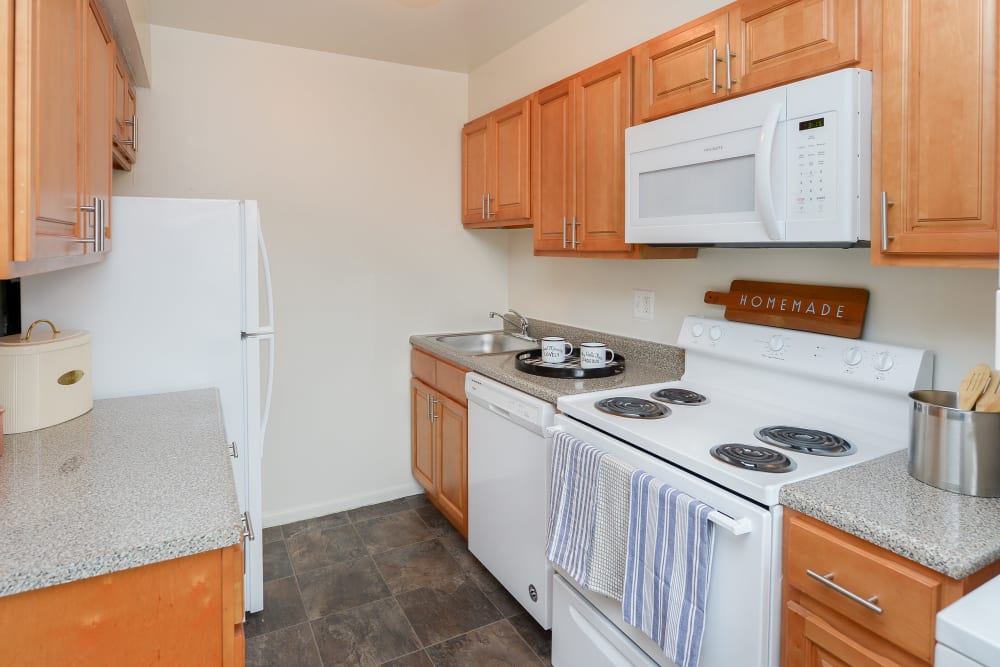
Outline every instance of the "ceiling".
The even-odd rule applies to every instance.
[[[587,0],[168,0],[147,0],[150,23],[183,29],[438,69],[467,73],[582,4]]]

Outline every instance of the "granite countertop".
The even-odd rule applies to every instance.
[[[907,473],[908,452],[904,450],[884,457],[784,487],[779,495],[782,504],[955,579],[961,579],[1000,559],[1000,499],[971,497],[944,491],[917,481]]]
[[[530,320],[529,333],[532,337],[562,336],[575,345],[587,341],[605,342],[611,350],[624,357],[625,369],[623,373],[611,377],[580,380],[552,378],[534,375],[517,370],[515,366],[515,352],[486,355],[465,354],[435,340],[436,336],[447,335],[443,333],[411,336],[409,340],[412,345],[536,397],[554,404],[560,396],[616,388],[676,380],[683,374],[684,354],[682,349],[669,345],[598,332],[540,320]]]
[[[62,424],[32,432],[6,436],[4,453],[0,458],[0,597],[229,546],[241,540],[241,522],[217,389],[191,391],[95,401],[93,411]]]

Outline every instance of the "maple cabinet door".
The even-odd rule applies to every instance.
[[[72,241],[83,237],[83,221],[88,218],[79,211],[79,195],[82,186],[79,165],[82,138],[77,96],[82,94],[81,70],[83,54],[80,25],[84,8],[81,0],[26,0],[15,4],[15,87],[14,136],[19,138],[14,144],[14,261],[84,254],[84,245]]]
[[[728,13],[710,15],[704,20],[685,26],[633,48],[635,67],[635,123],[640,123],[721,100],[728,94],[725,78],[725,57],[728,38]]]
[[[883,3],[881,80],[876,100],[880,99],[873,136],[879,139],[879,161],[872,194],[874,207],[872,245],[873,263],[934,263],[947,264],[949,259],[996,263],[998,250],[997,111],[997,0],[887,0]],[[881,197],[885,192],[885,236],[883,240]]]
[[[862,22],[860,0],[741,0],[730,13],[730,43],[735,55],[733,63],[734,93],[758,90],[854,65],[861,60],[860,26]]]
[[[433,437],[434,433],[433,425],[430,414],[431,405],[430,400],[434,393],[432,389],[417,379],[411,379],[411,464],[413,476],[432,497],[437,495],[437,483]]]
[[[485,222],[485,198],[488,188],[488,172],[487,163],[489,122],[487,116],[467,123],[463,128],[462,144],[462,223]]]
[[[572,80],[565,80],[540,91],[533,106],[532,130],[533,134],[533,192],[534,250],[555,251],[570,249],[569,225],[575,214],[575,183],[574,160],[575,149],[574,126],[574,101]]]
[[[82,163],[82,175],[83,187],[79,207],[95,206],[95,202],[99,202],[100,211],[84,215],[85,238],[92,239],[97,231],[97,215],[102,216],[100,233],[104,236],[104,244],[84,244],[88,253],[102,251],[109,247],[110,231],[109,219],[110,215],[112,158],[115,117],[114,56],[115,48],[110,29],[105,22],[96,0],[89,0],[85,9],[84,40],[84,97],[82,102],[83,112],[84,159]]]
[[[490,136],[492,158],[487,158],[487,169],[491,172],[487,180],[489,184],[487,207],[487,220],[498,221],[523,220],[530,217],[530,133],[531,103],[529,98],[525,98],[491,113],[493,130]]]
[[[632,246],[624,242],[625,222],[625,129],[630,125],[631,107],[632,56],[627,53],[600,64],[581,73],[576,91],[575,112],[576,157],[575,166],[576,205],[575,210],[577,251],[617,251],[630,250]]]
[[[439,485],[438,507],[459,531],[466,538],[468,533],[467,500],[468,490],[467,475],[467,409],[451,399],[438,395],[435,425],[438,439],[439,459]]]

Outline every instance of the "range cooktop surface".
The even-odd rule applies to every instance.
[[[702,318],[686,318],[677,342],[686,352],[686,369],[682,380],[561,397],[556,406],[566,415],[766,506],[776,505],[781,486],[883,456],[908,446],[909,390],[930,382],[932,356],[925,351],[857,340]],[[614,414],[617,407],[630,414]]]

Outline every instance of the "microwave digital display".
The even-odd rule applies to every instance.
[[[818,128],[823,127],[825,122],[825,118],[822,117],[818,118],[799,122],[799,129],[800,131]]]

